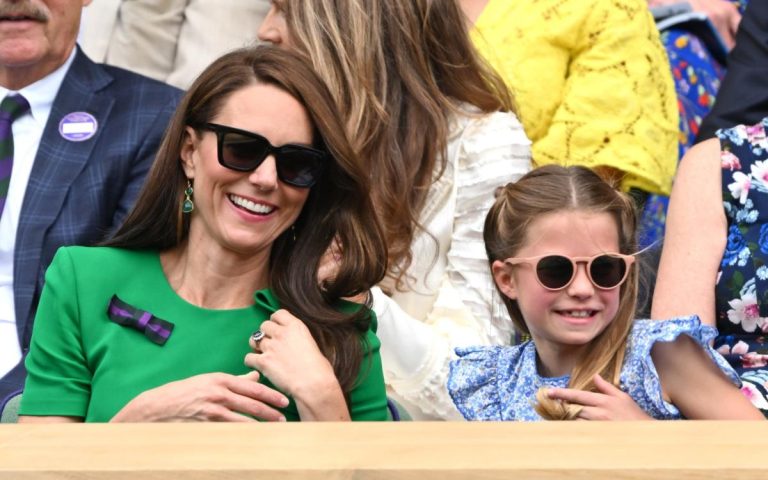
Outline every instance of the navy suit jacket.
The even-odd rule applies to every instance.
[[[728,128],[741,124],[752,125],[759,122],[768,115],[768,0],[751,0],[747,6],[736,36],[736,44],[728,57],[728,70],[716,97],[715,103],[710,113],[703,121],[696,140],[698,142],[714,137],[716,130],[722,128]]]
[[[118,226],[132,206],[153,161],[163,135],[182,92],[176,88],[119,68],[93,63],[79,48],[74,60],[57,94],[36,155],[22,205],[15,245],[14,270],[14,295],[18,337],[24,356],[28,350],[35,312],[43,284],[45,271],[58,248],[65,245],[91,245],[102,240]],[[87,141],[75,142],[65,139],[59,132],[59,122],[71,112],[87,112],[97,119],[98,125],[97,133]],[[22,389],[26,372],[22,362],[0,380],[0,406],[6,397]]]

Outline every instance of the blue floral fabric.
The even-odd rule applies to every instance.
[[[679,116],[679,159],[693,145],[703,119],[711,109],[726,69],[712,55],[700,38],[681,28],[670,28],[659,33],[669,59],[677,97]],[[643,248],[663,239],[668,197],[659,195],[650,195],[640,218],[639,244]],[[730,0],[742,13],[746,7],[747,0]]]
[[[455,404],[464,417],[469,420],[499,421],[534,421],[542,419],[534,410],[535,395],[540,387],[567,387],[570,376],[556,377],[543,377],[538,374],[536,364],[536,351],[534,343],[530,341],[516,346],[487,346],[456,348],[459,359],[452,362],[448,382],[448,390]],[[689,335],[708,352],[710,356],[735,384],[739,385],[739,378],[723,357],[710,347],[710,342],[718,333],[713,327],[702,325],[697,315],[663,321],[647,320],[636,320],[627,345],[627,352],[620,376],[620,388],[631,396],[639,406],[655,419],[678,419],[682,416],[675,406],[663,400],[660,381],[650,355],[651,348],[657,342],[670,342],[684,334]]]
[[[727,242],[722,258],[716,286],[716,311],[719,334],[713,346],[725,357],[740,375],[744,383],[742,390],[764,414],[768,414],[768,347],[765,342],[768,337],[768,233],[768,140],[766,136],[768,118],[753,126],[742,125],[716,132],[721,144],[722,190],[723,202],[727,223]]]

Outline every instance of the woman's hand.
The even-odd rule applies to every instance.
[[[341,388],[330,363],[322,353],[305,324],[286,310],[279,310],[259,327],[264,336],[257,344],[251,337],[250,345],[254,352],[246,355],[244,364],[263,373],[275,385],[295,400],[302,420],[349,420],[349,415]]]
[[[648,0],[649,7],[654,7],[678,3],[686,1],[690,4],[693,11],[701,12],[705,13],[720,35],[727,48],[730,50],[735,44],[735,37],[741,18],[738,8],[731,2],[727,0]]]
[[[647,420],[652,419],[635,402],[630,396],[602,378],[599,374],[595,374],[593,380],[599,392],[591,392],[565,388],[554,388],[548,389],[547,394],[549,398],[562,400],[583,407],[577,418],[584,420]]]
[[[111,422],[151,422],[196,421],[252,422],[256,420],[245,415],[268,421],[285,421],[285,417],[276,408],[288,406],[288,400],[283,394],[257,382],[259,376],[259,372],[251,372],[245,375],[237,376],[221,373],[204,374],[169,383],[142,393],[132,400],[112,418]]]
[[[741,19],[741,15],[735,4],[727,0],[688,0],[694,11],[704,12],[713,24],[722,38],[726,46],[730,50],[735,44],[735,36]]]

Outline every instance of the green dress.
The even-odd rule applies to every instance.
[[[66,247],[59,250],[46,274],[46,282],[37,312],[30,351],[26,359],[28,374],[20,411],[21,415],[82,417],[87,422],[107,422],[131,400],[146,390],[203,373],[219,372],[240,375],[251,371],[242,361],[249,351],[248,338],[280,305],[268,289],[256,292],[254,306],[232,310],[207,310],[190,304],[177,295],[168,283],[161,266],[158,252],[100,247]],[[386,420],[388,416],[384,381],[379,351],[380,343],[375,334],[376,322],[374,317],[365,339],[365,354],[356,386],[350,394],[350,413],[353,420]],[[174,324],[171,334],[164,346],[153,342],[138,329],[118,324],[109,318],[107,311],[114,294],[127,304]],[[293,400],[282,411],[288,420],[300,420]],[[262,382],[273,387],[267,378]]]

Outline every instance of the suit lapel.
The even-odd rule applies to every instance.
[[[17,329],[23,346],[23,336],[35,293],[20,294],[19,288],[25,285],[32,285],[36,288],[40,267],[44,237],[59,215],[72,184],[85,167],[93,148],[104,130],[100,127],[93,137],[85,141],[76,142],[67,140],[59,134],[59,124],[66,114],[77,112],[86,112],[95,117],[99,125],[104,125],[115,100],[109,95],[100,95],[99,91],[112,81],[111,77],[99,66],[91,61],[78,49],[76,56],[57,94],[36,155],[22,206],[15,246],[16,251],[14,265]]]

